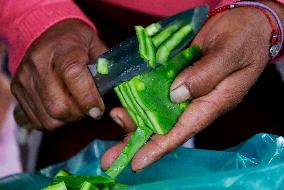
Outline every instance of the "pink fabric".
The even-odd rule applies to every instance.
[[[0,178],[9,175],[22,172],[22,168],[20,158],[19,148],[17,143],[16,140],[16,124],[13,117],[13,111],[14,107],[12,104],[6,115],[4,122],[1,124],[0,131]]]
[[[80,10],[72,0],[29,0],[25,1],[11,0],[0,0],[0,39],[7,43],[9,58],[9,69],[14,75],[29,46],[45,31],[54,24],[66,19],[74,18],[79,19],[85,22],[95,29],[95,28],[85,15]],[[101,1],[101,3],[111,4],[111,5],[128,9],[152,15],[161,16],[168,16],[187,9],[204,4],[208,4],[211,9],[216,7],[235,2],[235,0],[177,0],[151,0],[151,4],[149,0],[93,0],[96,1]],[[278,0],[279,2],[284,3],[284,0]],[[112,14],[110,12],[105,14]]]
[[[115,6],[122,7],[130,10],[137,11],[143,13],[160,17],[164,17],[172,15],[185,10],[191,8],[206,4],[210,6],[210,8],[213,8],[217,6],[220,1],[221,0],[178,0],[180,1],[172,0],[151,0],[151,3],[149,3],[149,0],[131,0],[133,1],[125,0],[96,0],[98,1],[114,5]]]
[[[4,40],[8,48],[9,60],[9,68],[13,75],[15,73],[17,68],[25,54],[30,45],[46,30],[53,25],[65,19],[69,19],[73,18],[82,20],[94,28],[93,24],[86,17],[74,3],[72,0],[29,0],[25,1],[11,0],[0,0],[0,39]]]

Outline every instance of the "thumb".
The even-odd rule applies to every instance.
[[[239,69],[243,66],[240,62],[236,63],[234,61],[236,58],[232,56],[228,49],[220,47],[221,48],[212,48],[204,53],[203,57],[198,61],[193,64],[193,65],[186,68],[178,75],[172,84],[171,89],[170,96],[172,101],[178,103],[188,99],[191,100],[191,99],[203,96],[207,94],[216,87],[218,83],[219,83],[224,79],[230,74],[238,69]]]

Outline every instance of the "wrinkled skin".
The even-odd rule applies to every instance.
[[[253,8],[239,8],[223,12],[208,20],[192,43],[198,45],[204,50],[204,56],[192,66],[184,70],[176,79],[172,85],[171,97],[173,101],[180,102],[186,99],[192,99],[191,103],[179,119],[177,123],[167,135],[154,135],[148,143],[137,153],[132,161],[132,170],[137,171],[143,169],[177,147],[182,144],[211,123],[218,117],[237,105],[256,81],[269,61],[268,49],[270,45],[271,27],[263,14]],[[39,128],[53,129],[63,125],[67,122],[78,120],[88,114],[96,118],[100,117],[104,109],[104,104],[87,69],[86,64],[91,60],[106,50],[105,46],[99,39],[96,33],[83,23],[75,20],[69,20],[57,24],[44,33],[31,47],[25,56],[12,82],[11,89],[29,120],[32,126]],[[115,121],[122,126],[129,135],[122,142],[108,150],[102,158],[102,167],[106,170],[118,156],[128,140],[135,127],[123,108],[114,108],[110,114]],[[281,5],[268,1],[264,1],[276,9],[279,15],[284,15]]]
[[[220,116],[238,105],[246,94],[256,81],[261,74],[270,59],[269,52],[271,33],[271,28],[264,14],[253,8],[238,8],[233,10],[223,12],[209,19],[203,27],[192,43],[200,46],[204,53],[204,56],[192,66],[185,69],[179,74],[173,83],[171,89],[171,99],[175,102],[181,102],[187,99],[192,99],[191,103],[181,116],[176,124],[170,132],[166,135],[154,135],[149,142],[142,147],[136,154],[132,161],[132,170],[138,171],[143,169],[188,140],[194,135],[206,127]],[[129,134],[124,141],[110,148],[103,156],[101,162],[104,169],[108,168],[112,162],[116,159],[127,142],[131,133],[134,129],[134,125],[129,119],[126,112],[120,108],[112,110],[111,115],[117,123],[123,126]],[[274,3],[273,6],[279,6]]]
[[[87,114],[97,119],[101,116],[104,110],[104,104],[99,94],[87,68],[87,63],[105,51],[106,47],[99,39],[97,35],[91,28],[81,21],[75,20],[68,20],[59,23],[53,26],[38,39],[31,47],[25,56],[12,82],[11,89],[14,95],[17,99],[22,109],[30,122],[28,127],[43,128],[50,130],[61,126],[68,122],[79,120]]]

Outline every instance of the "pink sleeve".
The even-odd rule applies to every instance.
[[[51,26],[63,20],[72,18],[81,20],[88,24],[94,29],[95,29],[94,25],[86,17],[72,0],[29,0],[25,1],[11,0],[0,0],[0,39],[4,41],[6,45],[8,50],[9,64],[9,69],[13,75],[14,75],[20,63],[23,58],[25,53],[31,44],[45,31]]]

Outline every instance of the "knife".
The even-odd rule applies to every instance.
[[[115,46],[105,53],[96,58],[92,63],[88,64],[88,68],[94,80],[98,90],[101,96],[105,95],[108,92],[118,85],[125,81],[129,80],[135,76],[151,70],[152,68],[148,67],[144,60],[140,56],[138,48],[138,42],[136,36],[134,36]],[[172,57],[178,53],[182,49],[189,45],[189,44],[198,32],[207,18],[209,8],[206,6],[201,6],[199,7],[193,8],[164,19],[158,22],[161,26],[161,30],[172,24],[192,24],[193,30],[181,44],[171,53],[170,57]],[[101,58],[108,59],[108,74],[101,74],[97,72],[96,63]]]
[[[105,95],[108,92],[121,83],[130,79],[137,75],[151,70],[152,68],[148,67],[144,60],[140,56],[138,48],[138,41],[135,35],[127,40],[110,49],[110,50],[96,58],[92,63],[88,64],[88,68],[95,82],[99,92],[101,96]],[[200,6],[177,14],[173,16],[169,17],[158,22],[161,26],[161,30],[168,26],[172,24],[192,24],[193,30],[181,44],[171,53],[170,57],[174,56],[182,49],[189,45],[194,36],[196,35],[207,18],[209,8],[206,6]],[[19,106],[16,106],[14,113],[15,119],[19,126],[29,128],[30,126],[29,122],[22,110]],[[104,75],[97,72],[96,64],[99,58],[106,58],[109,62],[108,67],[109,71],[108,74]]]

